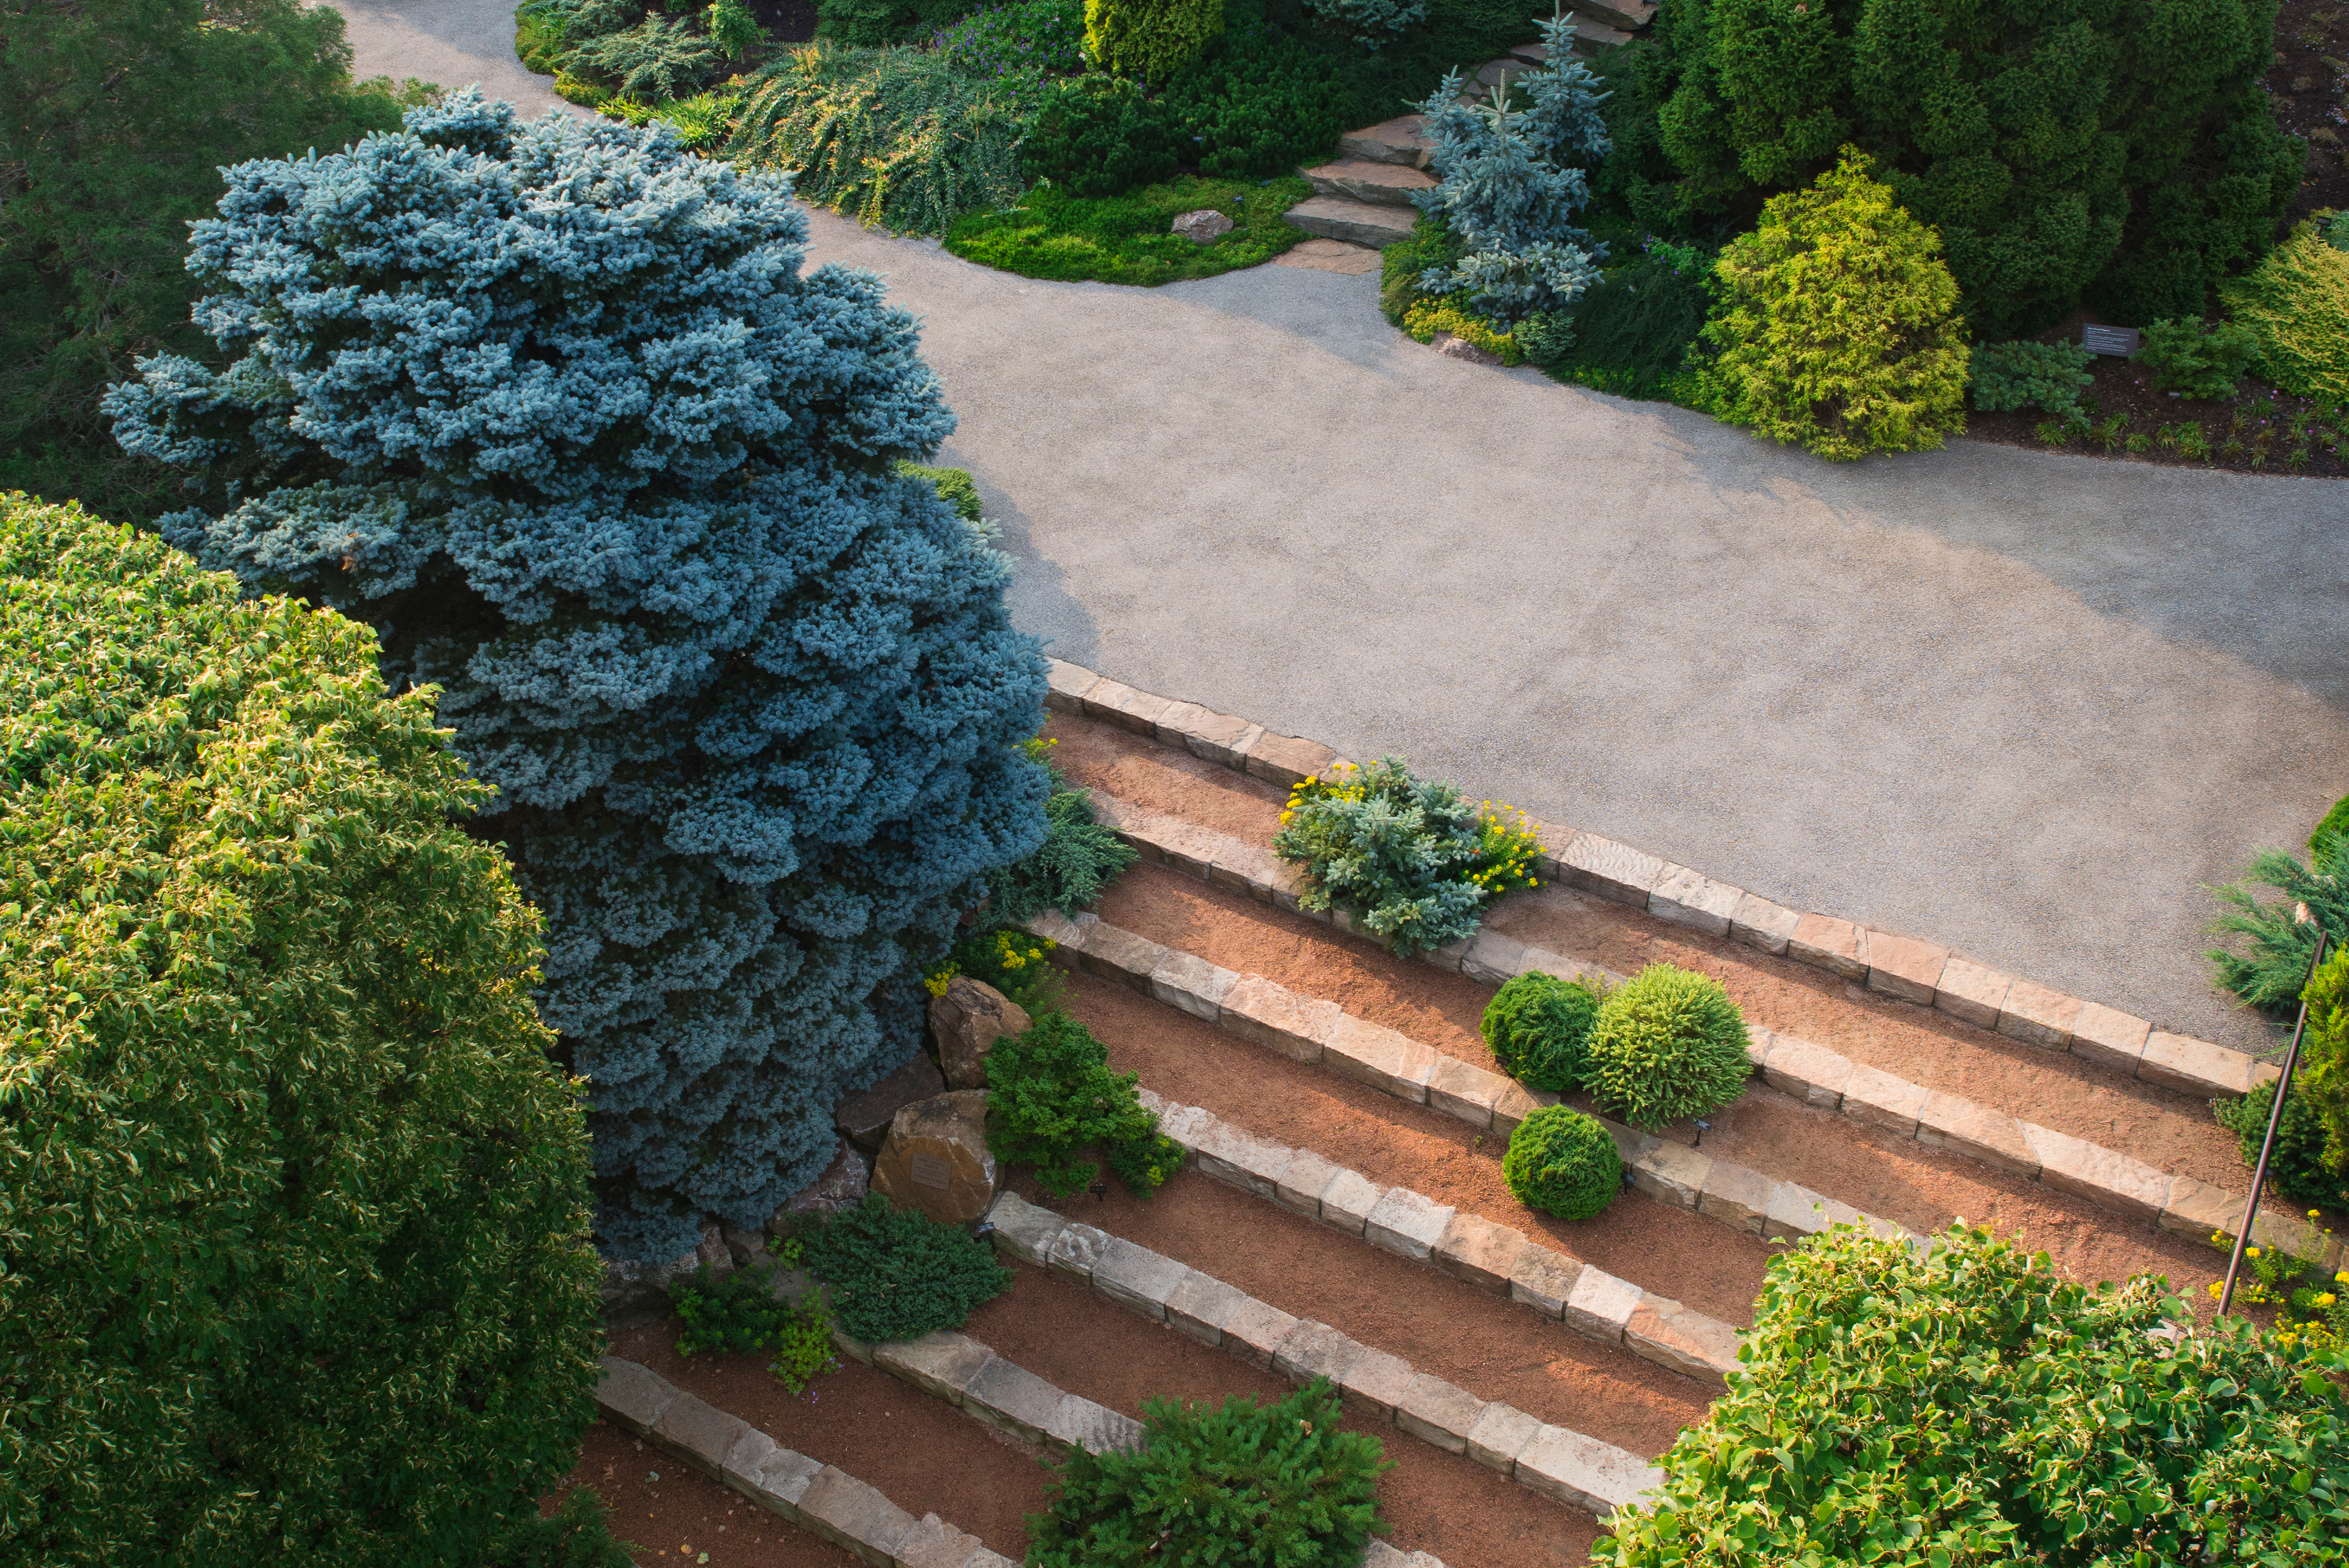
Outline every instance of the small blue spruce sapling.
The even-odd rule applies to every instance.
[[[1458,71],[1450,74],[1420,108],[1439,185],[1413,197],[1423,211],[1444,222],[1466,243],[1467,253],[1453,268],[1429,268],[1420,287],[1432,294],[1467,291],[1475,308],[1508,321],[1570,306],[1594,280],[1605,249],[1570,222],[1590,195],[1585,169],[1612,150],[1598,107],[1608,98],[1588,68],[1569,53],[1576,23],[1559,15],[1540,26],[1548,58],[1513,80],[1505,77],[1488,102],[1469,106],[1457,102],[1465,83]]]
[[[305,595],[375,626],[390,686],[429,685],[469,765],[500,792],[477,830],[504,844],[548,931],[540,1008],[591,1094],[600,1244],[621,1258],[675,1258],[709,1212],[751,1228],[834,1158],[833,1104],[906,1060],[919,1041],[923,974],[988,876],[1041,842],[1046,776],[1016,748],[1041,721],[1042,661],[1005,612],[1006,562],[926,483],[894,468],[931,454],[954,426],[907,314],[886,306],[870,273],[803,266],[806,229],[785,179],[688,154],[668,130],[549,116],[531,126],[471,90],[339,153],[234,167],[216,218],[195,224],[190,267],[208,290],[194,315],[229,362],[218,372],[174,354],[150,358],[108,401],[122,445],[185,470],[192,504],[160,521],[168,537],[261,591]]]

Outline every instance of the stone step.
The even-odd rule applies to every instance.
[[[1412,114],[1347,133],[1340,139],[1339,151],[1346,158],[1424,169],[1428,163],[1432,145],[1423,132],[1422,116]]]
[[[1419,214],[1413,209],[1378,204],[1340,197],[1317,195],[1287,211],[1285,221],[1309,233],[1382,249],[1409,236]]]
[[[1658,6],[1653,0],[1576,0],[1572,7],[1584,29],[1596,23],[1609,28],[1633,32],[1646,26],[1657,14]]]
[[[1392,207],[1412,207],[1411,192],[1435,188],[1439,181],[1420,169],[1397,163],[1350,158],[1299,170],[1319,195]]]

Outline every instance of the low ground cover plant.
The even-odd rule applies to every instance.
[[[732,1354],[771,1353],[770,1370],[792,1394],[801,1392],[832,1358],[832,1315],[821,1291],[811,1285],[779,1295],[776,1285],[777,1264],[759,1264],[716,1274],[705,1262],[691,1275],[670,1284],[671,1307],[681,1327],[676,1349],[685,1357],[707,1351]]]
[[[1152,1568],[1180,1563],[1203,1568],[1358,1568],[1370,1538],[1385,1528],[1377,1518],[1375,1490],[1379,1475],[1390,1466],[1377,1439],[1345,1430],[1337,1391],[1327,1379],[1319,1379],[1287,1398],[1260,1407],[1252,1396],[1233,1397],[1214,1408],[1152,1399],[1143,1405],[1144,1443],[1140,1452],[1072,1450],[1052,1477],[1049,1511],[1028,1517],[1030,1568]]]
[[[1897,203],[1891,187],[1872,178],[1869,159],[1847,148],[1840,162],[1807,190],[1770,198],[1756,228],[1725,245],[1715,266],[1716,305],[1703,331],[1714,355],[1702,371],[1703,396],[1716,417],[1834,460],[1853,460],[1872,451],[1930,449],[1961,429],[1968,356],[1955,281],[1940,257],[1940,238]]]
[[[1662,398],[1685,405],[1692,402],[1697,387],[1691,355],[1699,348],[1711,302],[1712,258],[1696,247],[1675,244],[1650,236],[1640,253],[1603,272],[1564,320],[1569,335],[1554,355],[1528,355],[1557,378],[1622,397]]]
[[[933,36],[933,47],[956,68],[982,79],[1026,73],[1063,74],[1080,71],[1085,64],[1083,6],[1081,0],[1019,0],[1015,4],[994,5],[975,12]]]
[[[1593,1118],[1557,1105],[1535,1110],[1512,1131],[1503,1163],[1504,1178],[1513,1195],[1529,1207],[1571,1222],[1589,1219],[1603,1210],[1622,1189],[1621,1154],[1610,1134]]]
[[[1040,182],[1009,208],[970,213],[948,230],[945,245],[955,253],[993,267],[1031,277],[1152,286],[1260,264],[1308,237],[1280,216],[1311,191],[1304,181],[1289,177],[1262,183],[1188,176],[1110,196],[1084,198]],[[1174,216],[1210,208],[1235,219],[1236,228],[1204,246],[1170,231]]]
[[[1480,1031],[1503,1071],[1532,1089],[1562,1095],[1581,1088],[1588,1070],[1588,1039],[1604,997],[1600,991],[1580,978],[1567,980],[1536,970],[1515,975],[1501,986],[1483,1015]]]
[[[2151,322],[2143,329],[2141,346],[2134,357],[2153,371],[2157,387],[2178,391],[2189,398],[2210,399],[2227,397],[2249,370],[2260,343],[2251,331],[2231,322],[2211,325],[2197,316]]]
[[[1066,979],[1048,957],[1057,944],[1022,929],[980,923],[960,933],[945,957],[928,970],[924,982],[930,995],[944,995],[948,982],[959,974],[990,985],[1035,1018],[1061,1012]]]
[[[2018,341],[1976,346],[1969,359],[1969,389],[1976,407],[1989,412],[2033,407],[2062,418],[2079,408],[2081,390],[2094,382],[2088,369],[2093,356],[2076,344]]]
[[[1023,754],[1047,775],[1051,788],[1045,803],[1046,834],[1043,843],[1027,858],[988,872],[987,913],[991,920],[1021,923],[1050,908],[1069,915],[1093,908],[1112,882],[1138,858],[1138,852],[1112,830],[1099,825],[1085,791],[1073,788],[1050,760],[1050,752],[1058,741],[1035,737],[1022,746]]]
[[[985,1057],[988,1099],[988,1146],[1006,1164],[1032,1164],[1040,1185],[1055,1197],[1066,1197],[1092,1184],[1100,1166],[1083,1152],[1102,1148],[1127,1190],[1147,1199],[1182,1163],[1181,1148],[1158,1131],[1158,1117],[1137,1100],[1138,1075],[1111,1069],[1105,1047],[1081,1023],[1062,1013],[1040,1018],[1021,1035],[999,1038]]]
[[[807,1221],[800,1237],[808,1271],[831,1287],[831,1305],[842,1328],[853,1338],[869,1344],[916,1338],[934,1331],[958,1329],[977,1308],[1009,1288],[1014,1277],[985,1245],[959,1227],[942,1224],[914,1209],[899,1209],[880,1192],[868,1192],[858,1207]]]
[[[1308,909],[1342,911],[1355,925],[1408,957],[1463,938],[1475,932],[1486,903],[1508,892],[1539,885],[1534,873],[1541,845],[1522,816],[1487,802],[1471,806],[1452,785],[1420,779],[1401,759],[1389,757],[1368,766],[1300,782],[1292,791],[1272,844],[1277,853],[1306,871],[1310,882],[1299,898]]]
[[[1586,1084],[1601,1104],[1619,1109],[1628,1122],[1651,1133],[1674,1122],[1705,1115],[1738,1097],[1751,1071],[1746,1027],[1738,1008],[1714,979],[1666,964],[1651,965],[1608,995],[1599,1007],[1588,1037]]]
[[[1654,1501],[1619,1513],[1592,1558],[1618,1568],[1723,1563],[2342,1563],[2349,1545],[2349,1405],[2333,1381],[2349,1365],[2337,1352],[2286,1347],[2240,1320],[2202,1331],[2156,1275],[2094,1290],[2059,1276],[2048,1259],[1982,1230],[1951,1229],[1921,1258],[1907,1243],[1842,1226],[1773,1258],[1731,1387],[1660,1461],[1666,1478]]]

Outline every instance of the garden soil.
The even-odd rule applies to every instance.
[[[610,1423],[599,1420],[585,1433],[577,1467],[542,1504],[550,1511],[571,1491],[583,1485],[596,1492],[610,1511],[611,1533],[631,1546],[636,1563],[696,1568],[706,1553],[708,1568],[859,1568],[857,1560],[843,1550],[759,1508]]]

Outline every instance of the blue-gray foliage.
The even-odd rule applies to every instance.
[[[1307,0],[1308,7],[1336,26],[1348,30],[1355,41],[1372,51],[1425,19],[1428,0]]]
[[[1420,108],[1439,185],[1413,197],[1423,211],[1442,221],[1466,242],[1466,254],[1452,268],[1431,268],[1420,280],[1423,290],[1439,294],[1465,290],[1476,307],[1506,321],[1565,309],[1594,281],[1604,249],[1571,221],[1590,197],[1586,169],[1605,158],[1612,145],[1598,108],[1609,96],[1570,49],[1575,24],[1569,15],[1539,24],[1550,55],[1483,105],[1464,106],[1457,101],[1464,85],[1459,72],[1452,72]]]
[[[919,1037],[920,969],[946,949],[959,907],[1042,840],[1045,775],[1014,748],[1041,719],[1042,662],[1003,608],[1004,562],[929,485],[894,468],[931,452],[953,427],[908,315],[885,306],[874,276],[829,266],[802,274],[805,231],[785,181],[688,155],[667,131],[551,116],[531,126],[470,91],[338,154],[234,167],[217,219],[196,224],[190,266],[208,289],[196,315],[231,361],[223,371],[162,356],[109,398],[122,444],[186,469],[195,504],[164,521],[171,538],[263,590],[303,593],[376,625],[392,686],[432,682],[470,765],[502,793],[481,829],[504,842],[550,929],[541,1008],[592,1089],[602,1244],[622,1257],[676,1256],[707,1212],[755,1224],[833,1158],[832,1105],[906,1058]]]

